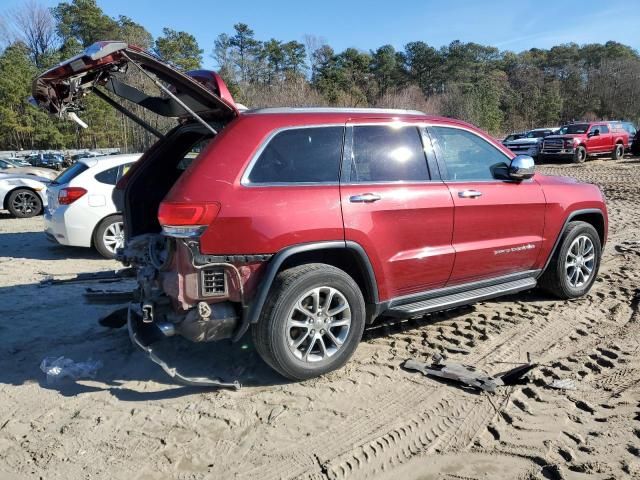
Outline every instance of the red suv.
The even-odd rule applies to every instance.
[[[615,160],[621,159],[625,151],[629,149],[629,133],[625,130],[620,122],[585,122],[569,124],[562,126],[557,134],[547,136],[543,141],[540,157],[542,159],[568,159],[576,163],[582,163],[590,156],[602,155],[609,156]]]
[[[117,95],[164,116],[179,118],[178,125],[160,137],[116,187],[115,199],[124,213],[127,243],[120,260],[137,267],[140,299],[130,305],[128,322],[132,339],[144,346],[141,332],[150,328],[167,335],[178,334],[197,342],[227,339],[238,340],[251,328],[256,349],[270,366],[290,379],[306,379],[340,367],[352,356],[366,326],[380,316],[408,318],[534,288],[538,283],[563,300],[585,295],[595,280],[607,231],[607,210],[599,188],[571,179],[534,174],[533,159],[514,155],[488,135],[466,123],[412,111],[372,109],[274,108],[239,112],[221,79],[211,72],[180,73],[141,50],[119,43],[100,43],[84,54],[41,75],[34,83],[34,95],[42,106],[63,116],[80,110],[82,97],[92,90],[122,109],[112,98]],[[126,84],[126,74],[133,72],[151,79],[159,91],[144,94],[135,83]],[[145,121],[129,112],[138,123],[149,126]]]

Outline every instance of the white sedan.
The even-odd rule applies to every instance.
[[[45,212],[45,232],[51,240],[63,245],[83,247],[95,247],[100,254],[107,258],[114,258],[117,249],[124,246],[124,232],[122,215],[117,210],[112,200],[112,192],[116,183],[141,154],[128,154],[82,159],[66,170],[48,186],[48,206]]]
[[[41,213],[43,208],[47,203],[46,188],[51,179],[22,174],[13,174],[13,168],[9,174],[6,169],[0,173],[0,209],[6,209],[14,216],[20,218],[25,218],[32,217]]]

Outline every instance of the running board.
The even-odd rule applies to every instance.
[[[498,284],[450,294],[401,305],[396,305],[385,311],[381,314],[388,316],[399,318],[405,318],[437,311],[445,310],[505,295],[515,293],[535,287],[537,283],[535,278],[528,277]]]

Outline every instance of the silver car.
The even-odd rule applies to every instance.
[[[5,173],[0,173],[0,196],[1,208],[7,210],[14,216],[20,218],[32,217],[41,213],[47,202],[46,190],[50,180],[46,178],[29,175]]]

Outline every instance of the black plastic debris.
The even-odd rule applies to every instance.
[[[522,382],[522,377],[538,365],[536,364],[525,364],[495,375],[490,374],[473,366],[452,362],[445,361],[441,355],[437,354],[433,356],[433,363],[420,362],[413,359],[409,359],[405,361],[403,368],[409,370],[418,371],[427,376],[437,377],[456,382],[467,388],[495,393],[497,387],[508,385],[512,385]]]
[[[98,323],[103,326],[109,328],[119,328],[124,327],[127,323],[128,307],[123,307],[118,309],[111,312],[98,320]]]
[[[86,288],[83,295],[89,304],[123,304],[133,300],[134,298],[133,292],[130,290],[97,289],[90,288]]]
[[[52,285],[58,285],[89,282],[108,283],[117,282],[129,278],[135,278],[135,270],[132,268],[125,268],[120,270],[112,271],[94,272],[80,273],[70,278],[60,279],[54,278],[50,276],[40,282],[39,286],[44,287]]]

